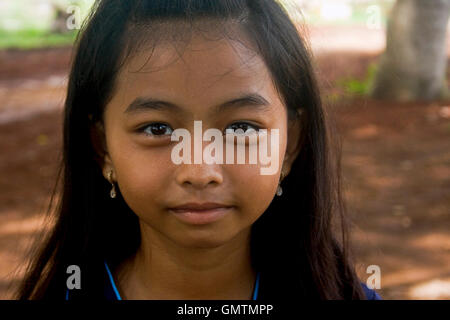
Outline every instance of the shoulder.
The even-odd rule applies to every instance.
[[[378,293],[375,290],[371,289],[365,284],[361,282],[361,285],[366,296],[367,300],[382,300],[382,299]]]

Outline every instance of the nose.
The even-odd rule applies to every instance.
[[[183,187],[188,187],[190,186],[195,189],[203,189],[208,187],[220,185],[223,181],[223,176],[221,172],[220,165],[214,164],[180,164],[177,169],[176,176],[176,183]]]

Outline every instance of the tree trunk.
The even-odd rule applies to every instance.
[[[446,72],[446,33],[450,10],[450,0],[397,0],[392,10],[388,23],[386,45],[386,49],[380,60],[379,67],[371,93],[374,98],[404,101],[423,100],[427,101],[441,98],[446,90],[445,80]]]

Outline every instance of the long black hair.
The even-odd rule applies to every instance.
[[[65,104],[64,121],[63,157],[57,181],[61,193],[55,211],[55,225],[28,266],[27,273],[17,293],[18,299],[63,299],[66,291],[67,266],[78,265],[82,271],[82,290],[78,290],[83,297],[101,297],[103,284],[100,280],[104,261],[117,264],[136,252],[140,244],[140,231],[137,217],[127,205],[119,193],[113,202],[109,197],[110,185],[102,175],[101,157],[95,144],[95,128],[103,120],[103,111],[114,90],[116,76],[128,57],[142,45],[155,45],[162,37],[170,34],[185,40],[198,22],[202,21],[223,31],[223,36],[231,36],[226,32],[229,21],[237,25],[263,59],[288,110],[289,119],[293,119],[301,108],[301,137],[298,147],[300,151],[292,166],[290,174],[283,181],[283,196],[275,198],[266,211],[252,226],[251,239],[252,264],[261,274],[260,298],[365,299],[349,255],[345,206],[341,195],[339,147],[321,100],[311,61],[311,55],[298,30],[282,6],[273,0],[102,0],[96,2],[77,39]],[[176,29],[170,29],[176,25],[183,27]]]

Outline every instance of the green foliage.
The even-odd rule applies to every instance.
[[[74,41],[76,36],[76,32],[74,31],[62,34],[52,33],[43,30],[31,29],[26,30],[10,31],[0,30],[0,49],[13,48],[25,49],[71,45]]]
[[[338,80],[337,83],[338,86],[344,89],[345,93],[351,95],[365,96],[369,95],[370,90],[373,84],[375,76],[377,69],[377,64],[371,63],[368,67],[365,77],[361,80],[353,78],[346,78]]]

